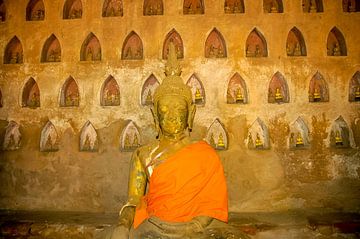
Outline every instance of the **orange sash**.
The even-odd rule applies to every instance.
[[[221,162],[217,154],[213,148],[204,141],[202,141],[189,145],[180,150],[154,169],[153,173],[150,178],[148,194],[143,197],[141,203],[137,206],[134,221],[134,228],[138,227],[144,220],[152,216],[157,217],[164,221],[175,222],[186,222],[197,216],[208,216],[227,222],[228,218],[228,203],[226,182]]]

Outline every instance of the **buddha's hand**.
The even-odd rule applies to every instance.
[[[118,225],[114,230],[111,236],[111,239],[129,239],[129,229],[127,228],[123,225]]]
[[[195,218],[192,220],[188,222],[166,222],[156,217],[151,217],[150,219],[149,217],[149,222],[153,224],[161,230],[162,232],[170,234],[176,234],[181,235],[179,234],[190,235],[196,233],[200,233],[204,231],[204,227],[208,225],[209,223],[204,224],[202,220],[198,220]],[[211,221],[211,218],[208,220]]]

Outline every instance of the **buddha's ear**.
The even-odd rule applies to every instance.
[[[154,108],[154,106],[153,104],[150,108],[150,110],[152,114],[155,126],[155,129],[157,133],[156,139],[158,139],[160,135],[160,129],[159,120],[156,112]]]
[[[193,127],[193,123],[196,111],[196,106],[195,104],[191,104],[189,107],[188,123],[188,128],[191,133]]]

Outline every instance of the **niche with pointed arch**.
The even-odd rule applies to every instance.
[[[38,86],[35,80],[31,77],[26,83],[23,89],[22,96],[22,107],[24,107],[35,108],[40,107],[40,91]]]
[[[204,0],[184,0],[183,7],[183,14],[187,15],[190,14],[204,14],[205,10]]]
[[[283,4],[282,0],[263,0],[263,9],[265,13],[283,13]]]
[[[80,98],[79,90],[78,86],[76,82],[72,76],[69,76],[63,85],[61,91],[60,102],[60,106],[63,107],[77,107],[79,106]]]
[[[6,19],[6,8],[5,4],[3,0],[0,0],[0,22],[4,22]]]
[[[143,10],[143,14],[144,16],[159,15],[163,15],[164,8],[163,5],[163,1],[161,0],[144,0]]]
[[[101,89],[100,100],[101,105],[104,106],[119,106],[120,104],[120,91],[119,86],[117,82],[114,77],[110,75],[107,78],[104,82]]]
[[[66,0],[63,9],[63,19],[80,19],[82,18],[83,8],[81,0]]]
[[[141,93],[141,105],[145,106],[149,106],[153,105],[153,99],[154,93],[156,89],[160,84],[157,78],[152,74],[146,79],[146,80],[143,85]]]
[[[226,44],[224,39],[221,33],[215,28],[210,32],[210,33],[207,38],[205,44],[205,57],[208,58],[223,58],[227,57],[227,53]]]
[[[45,16],[45,7],[43,1],[44,0],[30,0],[28,3],[26,10],[26,20],[29,21],[39,21],[44,20]]]
[[[246,41],[246,57],[267,57],[268,55],[267,48],[267,44],[265,38],[261,33],[260,31],[259,31],[255,28],[249,35]]]
[[[14,36],[9,42],[6,47],[5,49],[4,56],[4,64],[19,64],[23,63],[23,48],[21,43],[17,36]]]
[[[134,122],[130,120],[123,130],[121,134],[120,141],[120,150],[123,151],[133,151],[138,148],[141,144],[141,136],[139,131],[135,123]]]
[[[268,103],[289,103],[289,99],[290,99],[288,86],[285,78],[280,72],[276,72],[272,78],[269,84],[268,93]]]
[[[207,134],[205,139],[214,149],[219,150],[227,150],[228,148],[228,143],[229,143],[227,131],[226,131],[224,126],[218,118],[216,118],[212,124],[210,126],[207,131]]]
[[[224,5],[224,13],[229,14],[245,13],[245,9],[244,0],[225,0]]]
[[[80,151],[94,152],[98,151],[99,144],[98,137],[96,130],[89,120],[87,121],[82,128],[80,134],[80,138],[79,143],[80,147]]]
[[[310,81],[309,88],[309,102],[328,102],[329,100],[329,92],[327,84],[323,76],[318,72],[317,71]]]
[[[184,48],[182,39],[179,33],[174,29],[172,29],[167,35],[164,42],[163,47],[163,53],[162,55],[163,59],[167,59],[168,58],[169,50],[169,46],[170,42],[173,42],[175,46],[176,54],[178,59],[184,58]]]
[[[286,50],[287,56],[306,56],[307,54],[305,42],[302,33],[295,27],[294,27],[289,31],[286,44]]]
[[[295,122],[290,125],[289,144],[289,148],[292,149],[302,149],[310,147],[310,142],[309,135],[310,135],[308,127],[306,123],[302,117],[298,117]]]
[[[322,0],[302,0],[302,5],[304,14],[305,13],[312,13],[323,12],[323,4]]]
[[[204,106],[206,101],[205,90],[202,83],[198,77],[197,78],[196,74],[193,74],[188,80],[186,84],[187,85],[190,87],[192,94],[193,103],[199,106]]]
[[[80,60],[83,61],[101,61],[102,54],[101,51],[101,47],[100,42],[96,36],[91,32],[86,38],[83,43],[81,48],[80,55]]]
[[[116,17],[123,16],[123,0],[105,0],[103,5],[102,12],[102,17]]]
[[[246,84],[242,77],[237,73],[235,73],[231,78],[228,84],[227,93],[227,103],[230,104],[247,104],[249,100],[248,99],[248,92]]]
[[[349,86],[349,101],[352,102],[360,102],[360,71],[357,71],[353,76],[350,81]]]
[[[21,144],[21,140],[22,136],[20,130],[20,125],[18,124],[14,121],[10,121],[8,125],[6,126],[4,138],[2,148],[6,151],[11,151],[19,149]]]
[[[329,32],[327,40],[327,55],[330,56],[346,56],[347,54],[347,49],[345,39],[343,35],[340,30],[336,27],[335,27]]]
[[[248,148],[249,149],[253,149],[260,150],[269,149],[270,147],[270,139],[268,129],[264,122],[259,118],[257,118],[253,123],[249,129],[248,132],[248,136],[245,142]]]
[[[360,5],[359,1],[355,0],[343,0],[342,4],[343,6],[343,12],[350,12],[348,13],[355,12],[360,12]]]
[[[40,143],[40,151],[45,152],[49,152],[56,151],[59,149],[58,144],[58,134],[55,127],[51,121],[49,120],[44,127],[41,132]]]
[[[350,131],[348,126],[342,116],[339,116],[333,123],[331,129],[330,136],[330,147],[337,148],[348,148],[351,146],[350,143]]]
[[[61,60],[61,47],[59,41],[53,33],[46,41],[44,44],[42,51],[41,58],[41,62],[60,62]]]
[[[121,59],[124,60],[139,60],[143,59],[143,44],[141,38],[133,31],[129,33],[125,40],[123,44],[122,51]]]

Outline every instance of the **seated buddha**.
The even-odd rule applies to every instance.
[[[131,161],[127,202],[120,211],[119,223],[107,237],[113,239],[137,238],[141,239],[152,238],[209,238],[204,235],[211,226],[228,221],[228,206],[227,189],[222,164],[215,150],[204,141],[192,142],[187,131],[191,130],[196,109],[192,99],[192,93],[189,87],[184,84],[180,76],[181,71],[177,61],[174,44],[170,43],[169,57],[165,69],[166,77],[154,93],[152,111],[158,136],[158,140],[141,147],[134,152]]]

